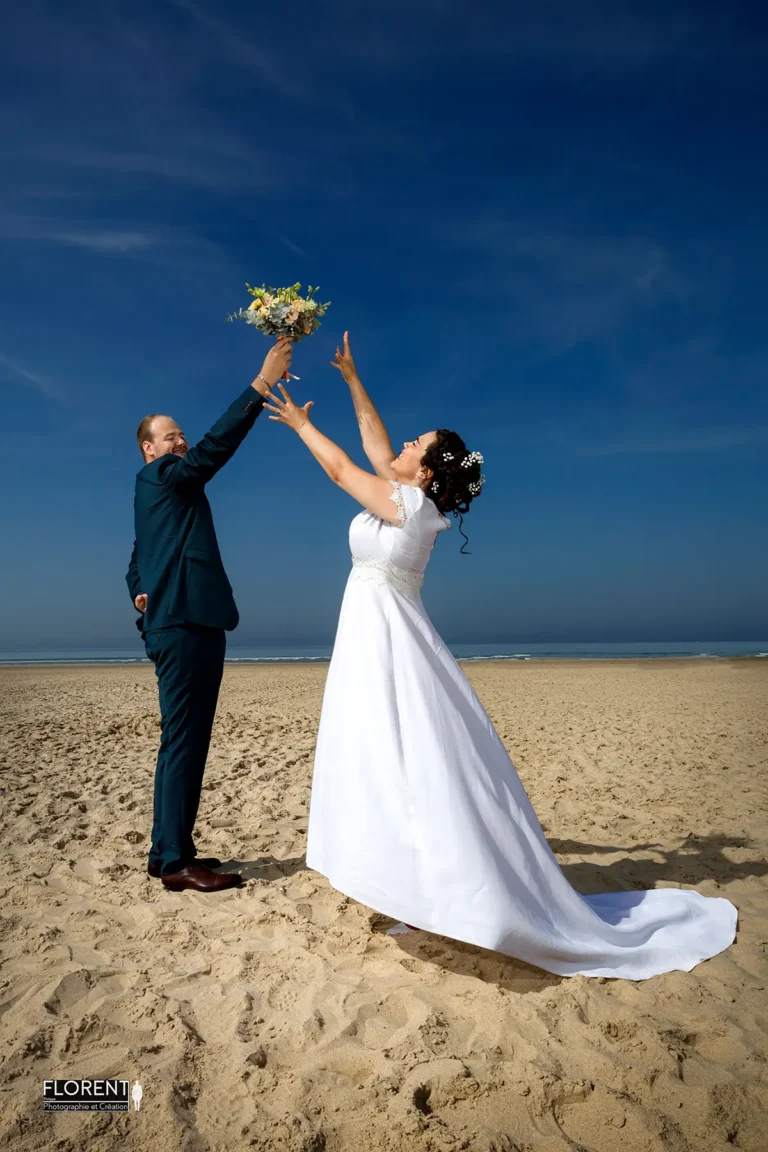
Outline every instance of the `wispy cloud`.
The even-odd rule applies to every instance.
[[[0,377],[13,383],[31,387],[52,399],[61,400],[63,396],[58,386],[51,377],[30,369],[3,353],[0,353]]]
[[[241,107],[234,115],[202,97],[200,88],[223,83],[236,61],[240,78],[263,93],[252,95],[254,115],[263,116],[267,108],[284,122],[290,108],[303,116],[297,70],[281,67],[287,50],[263,51],[240,29],[233,29],[194,0],[176,0],[153,6],[140,1],[129,11],[117,5],[104,5],[87,18],[63,14],[52,4],[39,2],[20,12],[4,47],[8,56],[22,60],[31,99],[9,103],[3,126],[2,149],[6,175],[0,181],[6,202],[14,203],[18,188],[31,187],[39,198],[75,197],[124,199],[128,191],[145,192],[147,177],[212,190],[269,194],[284,186],[289,168],[295,181],[307,177],[301,155],[272,139],[268,145],[243,122]],[[56,117],[50,116],[51,93],[59,94]]]
[[[10,58],[24,62],[22,76],[29,98],[7,102],[0,146],[0,192],[7,206],[23,212],[32,200],[56,207],[61,201],[110,202],[172,200],[178,186],[231,199],[244,196],[291,201],[357,199],[367,164],[377,164],[383,154],[423,164],[431,146],[420,127],[349,96],[350,84],[337,46],[328,58],[316,46],[327,41],[326,15],[316,8],[316,23],[302,23],[300,36],[273,28],[250,6],[218,10],[211,0],[138,0],[130,6],[107,3],[88,15],[66,12],[45,0],[29,0],[32,6],[20,9],[4,48]]]
[[[768,443],[768,424],[759,426],[710,429],[701,429],[675,433],[645,440],[607,440],[601,443],[578,443],[571,446],[578,456],[650,455],[655,454],[665,455],[727,452],[736,449],[756,446]]]
[[[264,148],[230,128],[190,129],[172,125],[165,128],[149,128],[142,135],[140,147],[132,147],[128,140],[123,148],[83,145],[79,142],[46,141],[35,145],[21,145],[15,152],[16,159],[29,168],[39,167],[56,172],[49,186],[49,193],[56,199],[61,183],[67,195],[74,175],[87,176],[92,191],[95,176],[104,179],[103,195],[110,195],[124,187],[126,176],[138,180],[148,177],[196,188],[266,195],[271,195],[286,183],[284,173],[290,170],[294,179],[306,177],[306,163],[299,157]]]
[[[40,216],[27,216],[0,213],[0,241],[13,242],[33,242],[79,249],[97,256],[139,258],[170,266],[176,264],[188,265],[190,261],[203,261],[220,260],[223,254],[216,243],[179,228],[167,228],[150,231],[128,226],[95,226],[84,220],[64,220]]]
[[[257,73],[271,89],[288,96],[301,97],[306,93],[303,85],[297,81],[296,74],[275,64],[276,54],[271,55],[257,44],[240,28],[233,28],[218,16],[211,13],[202,5],[190,0],[165,0],[169,5],[190,15],[204,31],[210,40],[210,34],[225,51],[229,59]]]
[[[465,275],[458,274],[454,289],[468,306],[474,298],[481,309],[489,307],[488,284],[493,284],[492,306],[504,317],[504,325],[509,334],[560,353],[591,339],[605,340],[614,336],[631,320],[636,323],[662,299],[685,305],[686,281],[663,246],[650,237],[609,235],[533,225],[521,220],[497,218],[442,223],[439,229],[450,247],[461,255]]]
[[[554,415],[546,420],[506,427],[485,428],[482,442],[498,456],[501,449],[512,450],[515,456],[543,459],[553,456],[561,460],[569,457],[594,458],[724,454],[759,448],[768,443],[768,422],[746,425],[680,427],[678,416],[665,416],[656,428],[647,426],[635,434],[627,430],[627,416],[595,412],[589,424],[571,419],[561,419]]]
[[[554,66],[577,74],[640,73],[663,60],[674,60],[679,70],[697,68],[724,54],[760,65],[765,51],[765,37],[758,27],[750,37],[721,6],[669,5],[641,6],[626,0],[583,0],[578,5],[565,0],[541,0],[535,5],[511,2],[464,5],[451,0],[340,0],[328,9],[329,33],[338,43],[338,52],[365,69],[411,70],[418,59],[426,64],[458,57],[465,61],[480,57],[489,62],[504,57],[516,68]],[[537,81],[527,72],[526,82]]]
[[[121,255],[154,247],[158,242],[157,238],[145,233],[137,232],[103,231],[88,233],[52,233],[49,238],[63,244],[83,248],[104,255]]]
[[[312,258],[306,251],[288,237],[287,237],[280,233],[275,233],[276,238],[290,251],[303,258],[310,259]]]
[[[177,234],[165,236],[161,234],[132,229],[94,227],[84,222],[71,222],[69,227],[61,220],[40,216],[26,216],[0,212],[0,240],[11,241],[35,241],[81,248],[94,253],[107,256],[136,254],[165,245],[189,243],[191,238]]]

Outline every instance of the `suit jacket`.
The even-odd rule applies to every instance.
[[[148,463],[137,473],[134,504],[136,538],[126,579],[132,602],[141,592],[147,595],[147,610],[136,622],[141,633],[187,622],[230,631],[238,625],[239,615],[221,559],[210,507],[205,494],[205,485],[232,456],[252,427],[263,407],[263,398],[250,385],[208,432],[183,458],[170,453]]]

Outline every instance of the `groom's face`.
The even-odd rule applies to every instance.
[[[170,453],[180,456],[184,456],[189,448],[183,432],[171,417],[159,415],[152,421],[151,432],[151,437],[143,442],[143,449],[145,458],[148,462]]]

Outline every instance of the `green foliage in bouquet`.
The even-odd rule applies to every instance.
[[[325,313],[331,302],[321,303],[315,298],[318,288],[309,286],[306,298],[300,295],[301,284],[297,283],[291,287],[277,289],[264,285],[257,287],[246,284],[247,291],[255,298],[247,309],[242,309],[227,317],[228,321],[243,319],[266,335],[273,336],[285,335],[296,343],[316,331],[321,325],[320,319]]]

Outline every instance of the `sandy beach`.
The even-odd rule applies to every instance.
[[[636,982],[555,977],[516,960],[422,932],[388,937],[393,920],[342,896],[303,862],[314,745],[327,666],[226,666],[197,829],[198,851],[235,862],[247,881],[242,889],[215,895],[169,892],[145,874],[159,716],[154,672],[149,666],[0,668],[2,790],[0,1144],[7,1149],[209,1151],[240,1149],[287,1152],[455,1152],[714,1152],[734,1148],[762,1152],[768,1145],[768,858],[767,854],[768,660],[469,663],[465,669],[504,741],[568,878],[582,893],[671,885],[729,897],[740,911],[736,945],[693,970]],[[119,1077],[142,1082],[140,1113],[45,1114],[41,1108],[44,1078]]]

